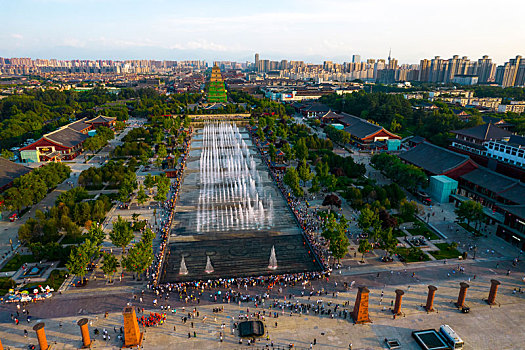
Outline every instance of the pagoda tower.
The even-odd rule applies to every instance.
[[[213,65],[211,76],[208,87],[208,94],[207,98],[208,102],[213,103],[218,102],[222,102],[227,103],[227,97],[226,92],[225,85],[220,69],[217,65]]]

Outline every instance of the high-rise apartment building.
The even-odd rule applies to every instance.
[[[361,58],[360,55],[353,55],[352,58],[352,63],[359,63],[361,62]]]
[[[485,55],[480,59],[478,59],[477,66],[477,70],[478,82],[481,83],[486,83],[493,82],[495,73],[496,66],[492,61],[487,55]]]
[[[516,58],[510,60],[503,65],[497,67],[496,72],[496,82],[503,87],[511,87],[516,85],[516,79],[518,76],[518,70],[520,70],[520,66],[522,62],[521,60],[521,56],[517,55]],[[519,77],[521,80],[521,73]]]
[[[258,53],[256,53],[255,56],[255,66],[254,66],[256,71],[258,71],[259,65],[259,59],[260,57]]]

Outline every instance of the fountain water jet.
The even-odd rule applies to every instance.
[[[271,253],[270,257],[269,262],[268,268],[271,270],[276,270],[278,266],[275,252],[275,248],[276,247],[272,246]]]
[[[210,274],[214,272],[214,269],[211,262],[210,256],[207,256],[207,261],[205,269],[205,273]]]
[[[186,267],[184,256],[182,256],[181,262],[179,270],[179,275],[187,275],[188,273],[188,271]]]

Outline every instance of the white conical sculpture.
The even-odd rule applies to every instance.
[[[269,262],[268,268],[271,270],[276,270],[278,266],[277,265],[277,261],[275,252],[275,248],[276,247],[272,246],[271,253],[270,257]]]
[[[210,274],[214,272],[214,269],[212,265],[211,260],[209,256],[207,256],[207,261],[205,271],[205,273]]]
[[[181,262],[179,272],[180,275],[187,275],[188,273],[188,271],[186,267],[184,256],[183,255]]]

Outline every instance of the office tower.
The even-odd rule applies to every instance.
[[[361,58],[360,55],[353,55],[352,58],[352,63],[359,63],[361,62]]]
[[[255,70],[258,71],[259,65],[259,55],[257,52],[255,55]]]

